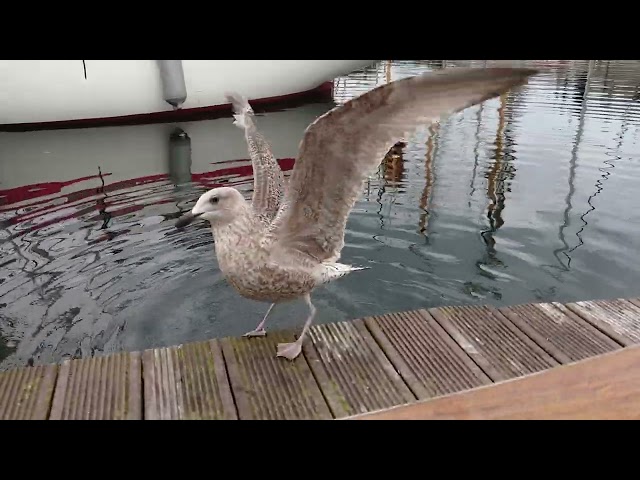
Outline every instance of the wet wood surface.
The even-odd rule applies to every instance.
[[[526,416],[533,418],[581,418],[600,415],[604,419],[634,414],[632,393],[638,384],[632,367],[639,352],[633,346],[640,343],[640,301],[636,299],[615,299],[569,303],[538,303],[497,308],[484,305],[452,306],[394,313],[313,326],[300,356],[293,362],[276,357],[276,343],[293,340],[299,331],[268,331],[266,337],[214,339],[175,346],[71,360],[58,365],[39,365],[0,372],[0,419],[145,419],[150,420],[343,419],[409,404],[411,410],[427,400],[434,410],[419,415],[495,418]],[[580,366],[584,360],[590,368]]]
[[[357,416],[350,419],[371,420],[449,420],[453,419],[490,420],[529,420],[533,419],[550,420],[568,419],[579,420],[636,420],[640,419],[640,346],[634,346],[523,377],[485,387],[435,399]]]

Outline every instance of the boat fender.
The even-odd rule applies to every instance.
[[[168,103],[174,107],[174,109],[179,109],[186,100],[187,96],[186,84],[185,84],[182,60],[157,60],[159,66],[161,79],[163,90],[163,99]]]
[[[175,186],[187,184],[192,181],[192,174],[191,170],[192,164],[192,155],[191,140],[188,134],[177,126],[170,134],[169,139],[169,177]]]

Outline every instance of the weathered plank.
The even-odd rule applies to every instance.
[[[126,353],[122,352],[93,358],[65,361],[60,367],[57,380],[50,417],[51,420],[89,419],[94,420],[137,420],[142,418],[142,391],[141,356],[139,352]]]
[[[144,386],[145,418],[152,420],[163,420],[170,419],[195,420],[238,419],[228,379],[220,345],[218,339],[206,342],[196,342],[175,347],[151,349],[144,352],[142,357]]]
[[[612,300],[518,305],[499,309],[489,306],[446,307],[383,315],[353,321],[314,326],[299,358],[292,362],[276,356],[276,344],[296,339],[292,332],[270,332],[266,338],[228,338],[132,353],[121,353],[65,362],[61,366],[33,367],[0,372],[0,419],[139,419],[144,415],[149,419],[320,419],[341,418],[403,404],[475,390],[483,391],[489,383],[535,374],[563,363],[581,362],[590,357],[614,352],[640,341],[640,299]],[[521,409],[504,410],[488,401],[479,414],[507,418],[523,414]],[[550,392],[530,410],[552,415],[567,412],[548,405],[554,400]],[[509,401],[518,403],[531,392],[522,390]],[[565,408],[585,408],[580,398]]]
[[[566,307],[589,322],[594,326],[620,343],[626,346],[636,343],[640,343],[640,307],[623,299],[615,299],[611,300],[581,301],[566,304]]]
[[[49,412],[54,391],[57,369],[55,365],[40,366],[21,368],[0,373],[0,420],[42,420],[47,419]]]
[[[494,307],[483,305],[481,306],[466,306],[433,308],[428,311],[440,324],[477,363],[493,381],[499,381],[541,371],[556,366],[558,362],[528,337]]]
[[[318,325],[309,330],[309,341],[305,343],[303,350],[311,368],[332,411],[333,415],[337,418],[406,403],[416,399],[393,366],[368,331],[362,320],[356,320],[351,322],[341,322],[325,325]]]
[[[238,412],[239,419],[329,419],[333,418],[330,410],[303,354],[293,361],[276,356],[277,343],[295,341],[293,333],[272,331],[266,337],[240,338],[225,338],[220,341],[228,373]]]
[[[365,318],[365,323],[380,346],[417,398],[424,399],[459,391],[490,383],[492,382],[482,371],[450,337],[434,319],[424,310],[408,312],[388,314]]]
[[[608,353],[537,373],[473,390],[426,401],[356,416],[349,419],[380,420],[486,419],[527,419],[550,420],[558,419],[625,420],[640,419],[640,347],[635,346]]]
[[[638,307],[640,307],[640,297],[636,298],[630,298],[626,300]]]
[[[540,303],[538,304],[526,304],[500,308],[499,311],[506,316],[530,337],[561,363],[568,363],[616,350],[622,347],[619,344],[585,321],[570,312],[560,304],[550,303]]]

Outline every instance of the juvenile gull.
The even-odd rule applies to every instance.
[[[300,354],[303,341],[316,313],[309,294],[317,287],[364,268],[338,263],[343,246],[346,221],[367,177],[377,168],[384,156],[397,141],[405,139],[420,125],[427,125],[468,107],[498,96],[510,89],[524,84],[537,70],[517,68],[465,69],[457,68],[429,73],[392,82],[376,88],[320,116],[305,131],[291,176],[286,186],[282,172],[263,137],[257,130],[253,120],[253,112],[247,100],[234,92],[226,95],[234,110],[235,124],[244,131],[254,171],[254,189],[251,203],[247,202],[238,190],[228,187],[215,188],[203,194],[191,211],[177,221],[176,227],[181,228],[197,218],[209,221],[215,241],[215,250],[221,271],[231,285],[245,298],[271,303],[264,318],[247,336],[265,336],[264,324],[275,304],[301,298],[307,303],[310,311],[300,335],[295,342],[277,344],[277,355],[293,360]]]

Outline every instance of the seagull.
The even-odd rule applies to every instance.
[[[257,130],[252,109],[247,99],[234,92],[225,94],[234,111],[234,125],[243,130],[254,172],[254,188],[251,203],[235,188],[225,187],[214,188],[201,195],[192,209],[177,220],[175,227],[181,230],[197,218],[209,222],[214,240],[214,248],[221,272],[233,288],[244,298],[271,304],[261,322],[245,337],[266,336],[264,325],[274,305],[303,298],[310,312],[296,341],[277,345],[277,356],[292,360],[300,355],[304,340],[317,312],[310,297],[314,289],[352,273],[368,269],[339,262],[344,243],[345,224],[367,177],[373,173],[391,147],[423,125],[427,126],[445,117],[524,85],[539,70],[524,68],[456,68],[440,70],[398,80],[379,86],[325,113],[308,126],[301,141],[294,167],[287,182],[263,135]]]

